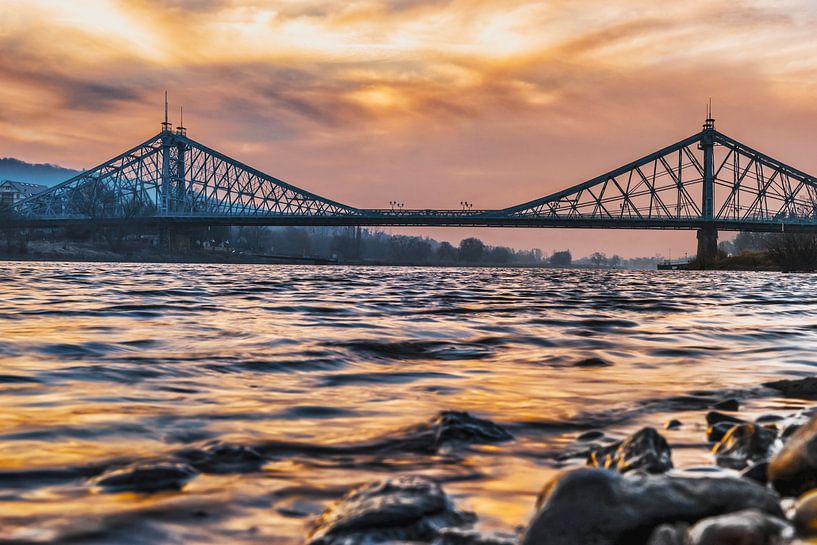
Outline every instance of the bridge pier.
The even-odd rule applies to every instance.
[[[167,225],[162,228],[160,232],[160,245],[173,253],[179,253],[184,254],[189,252],[192,247],[192,229],[171,225]]]
[[[699,263],[703,263],[710,262],[717,258],[718,252],[718,232],[716,228],[708,226],[700,228],[697,232],[697,259]]]

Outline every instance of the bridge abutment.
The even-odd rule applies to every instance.
[[[697,232],[697,259],[699,263],[711,262],[717,258],[718,250],[718,230],[714,227],[702,227]]]

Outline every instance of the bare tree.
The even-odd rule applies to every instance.
[[[787,270],[817,270],[817,234],[807,233],[781,233],[768,236],[766,240],[766,246],[769,258],[778,265]]]

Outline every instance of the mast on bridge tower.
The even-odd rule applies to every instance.
[[[702,262],[709,261],[717,256],[718,248],[718,234],[714,222],[714,155],[715,133],[715,121],[712,116],[711,97],[707,104],[707,117],[703,125],[699,147],[703,151],[704,167],[701,212],[703,223],[697,233],[698,244],[697,253],[698,260]]]
[[[162,131],[171,131],[171,124],[168,117],[168,95],[165,89],[164,98],[164,120],[162,124]]]

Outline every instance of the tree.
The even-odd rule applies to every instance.
[[[438,247],[436,251],[437,260],[446,263],[455,261],[457,257],[457,250],[448,242],[441,242]]]
[[[597,267],[605,266],[608,262],[608,259],[605,253],[599,252],[595,252],[590,256],[590,260],[593,265]]]
[[[789,270],[817,270],[817,235],[809,233],[781,233],[767,236],[766,243],[769,259],[783,268]]]
[[[620,266],[622,262],[622,259],[619,255],[615,254],[609,259],[609,265],[614,268]]]
[[[572,254],[568,249],[563,251],[556,251],[549,259],[549,263],[554,266],[565,267],[570,266],[572,262]]]
[[[509,263],[512,259],[514,254],[510,248],[498,246],[493,248],[488,252],[487,259],[490,263],[499,264],[505,264]]]
[[[471,237],[462,240],[459,245],[459,256],[460,260],[472,263],[479,261],[483,255],[485,247],[483,242],[477,238]]]
[[[754,252],[763,251],[767,246],[767,240],[770,235],[763,233],[740,232],[733,241],[734,251],[738,254],[745,252]]]
[[[392,236],[389,240],[389,251],[391,259],[399,262],[412,263],[419,263],[426,262],[431,254],[431,244],[426,240],[420,237],[402,236]]]
[[[734,255],[737,253],[735,245],[732,241],[721,241],[718,245],[718,251],[723,253],[727,255]]]

